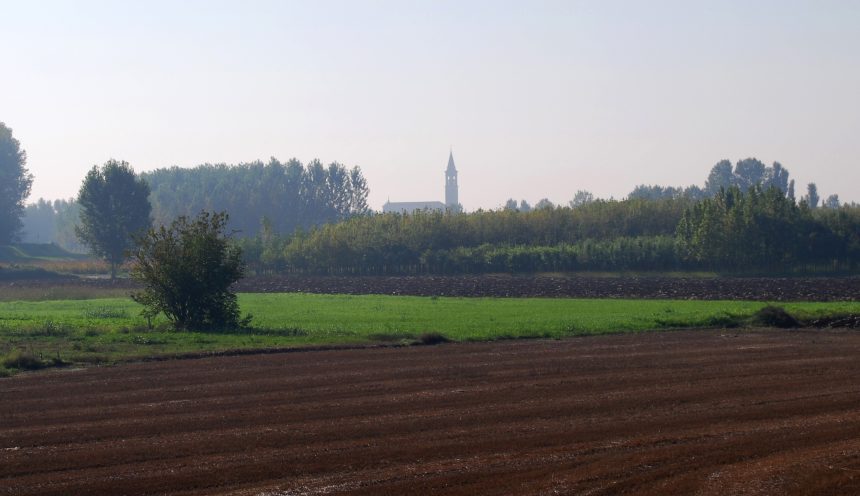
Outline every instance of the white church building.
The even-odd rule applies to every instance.
[[[387,201],[383,206],[383,213],[411,213],[415,211],[444,211],[450,209],[455,210],[459,208],[457,171],[454,162],[452,150],[449,155],[448,165],[445,171],[445,202],[435,201],[399,202],[393,202]]]

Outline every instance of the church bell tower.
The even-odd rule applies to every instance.
[[[459,205],[458,196],[458,180],[457,178],[458,174],[454,163],[452,150],[449,155],[449,158],[445,175],[446,180],[445,185],[445,203],[448,208],[456,207]]]

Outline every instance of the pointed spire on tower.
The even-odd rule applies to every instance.
[[[448,207],[455,207],[459,205],[458,198],[458,184],[457,179],[458,173],[455,166],[453,158],[453,153],[452,149],[449,153],[449,158],[447,168],[445,172],[446,183],[445,192],[445,202]]]

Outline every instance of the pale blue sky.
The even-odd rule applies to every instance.
[[[0,46],[4,47],[0,83],[0,116],[26,148],[35,181],[32,197],[73,197],[87,169],[112,157],[127,160],[139,171],[166,166],[276,158],[319,159],[361,166],[371,186],[371,205],[378,209],[385,200],[441,200],[448,149],[452,146],[460,174],[460,199],[467,209],[499,207],[508,197],[567,202],[579,188],[603,197],[623,197],[638,183],[673,185],[701,184],[714,162],[755,156],[769,164],[778,159],[801,185],[815,179],[823,196],[837,192],[844,201],[860,199],[860,1],[585,1],[581,2],[425,1],[22,1],[0,0]]]

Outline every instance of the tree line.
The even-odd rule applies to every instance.
[[[698,201],[717,196],[721,192],[735,187],[743,193],[754,187],[766,190],[773,188],[778,190],[791,200],[796,200],[795,181],[790,178],[789,172],[779,161],[767,166],[755,157],[738,160],[734,165],[728,160],[722,160],[715,164],[710,171],[703,187],[696,185],[680,187],[653,185],[637,185],[627,198],[658,199],[684,198]],[[841,203],[837,194],[830,195],[822,201],[818,192],[817,186],[814,182],[807,185],[806,194],[800,198],[811,210],[820,206],[828,208],[838,208]]]
[[[253,270],[333,274],[386,274],[595,270],[675,270],[704,269],[736,271],[837,270],[855,270],[860,254],[860,206],[841,205],[835,194],[821,203],[813,182],[798,201],[788,171],[777,162],[769,167],[754,158],[714,165],[703,187],[638,186],[624,201],[596,199],[588,192],[580,189],[568,206],[557,207],[544,198],[534,206],[510,199],[502,210],[468,213],[418,212],[406,215],[370,213],[366,200],[369,188],[359,169],[332,163],[269,160],[236,165],[208,164],[191,169],[170,168],[137,175],[126,162],[112,160],[88,173],[75,200],[23,204],[33,179],[25,167],[26,155],[7,127],[0,125],[0,161],[4,192],[0,224],[3,243],[12,240],[21,227],[21,215],[32,227],[30,236],[72,240],[110,263],[113,273],[132,247],[135,234],[204,212],[231,212],[220,221],[219,228],[235,233]]]
[[[287,233],[329,222],[335,222],[368,212],[367,197],[369,191],[366,180],[358,166],[350,169],[336,162],[324,165],[317,159],[305,165],[295,158],[283,163],[273,158],[267,164],[260,161],[236,165],[208,164],[188,169],[172,167],[139,174],[148,187],[148,203],[154,225],[167,225],[180,216],[193,217],[201,211],[222,211],[230,213],[228,229],[242,237],[256,237],[263,228]],[[19,209],[10,216],[7,244],[19,233],[21,241],[33,243],[55,243],[72,252],[84,252],[87,248],[75,232],[83,215],[79,198],[50,201],[42,199],[25,206],[21,200]]]
[[[286,233],[330,222],[335,222],[368,212],[367,198],[369,187],[359,167],[348,168],[336,162],[325,165],[317,159],[305,164],[294,158],[284,163],[272,158],[266,163],[259,161],[235,165],[219,164],[206,164],[192,168],[170,167],[140,174],[151,189],[150,199],[155,223],[160,225],[167,224],[179,216],[193,216],[202,211],[227,211],[230,217],[227,228],[245,237],[258,235],[264,224],[279,232]]]
[[[789,171],[778,162],[768,166],[754,157],[738,160],[734,165],[728,160],[721,160],[712,167],[703,185],[675,186],[650,185],[642,184],[638,185],[627,195],[626,199],[664,200],[669,199],[684,199],[698,201],[716,196],[720,191],[735,187],[745,192],[754,185],[766,190],[772,187],[782,191],[788,198],[795,199],[795,182],[790,177]],[[841,201],[836,193],[821,200],[815,183],[808,183],[807,194],[802,197],[810,208],[814,209],[820,206],[830,208],[839,208]],[[504,209],[528,212],[534,209],[552,208],[557,206],[545,197],[532,205],[524,199],[518,202],[513,197],[504,203]],[[587,190],[578,190],[567,204],[573,209],[596,200],[595,196]]]
[[[239,240],[252,270],[342,275],[567,271],[598,270],[604,271],[699,270],[750,272],[832,271],[856,270],[860,262],[860,207],[852,205],[835,208],[812,209],[805,199],[797,203],[778,188],[755,185],[743,192],[737,185],[719,191],[715,197],[696,201],[684,197],[665,199],[596,200],[576,207],[550,207],[523,211],[508,209],[463,214],[419,211],[412,214],[382,214],[358,217],[285,236],[266,230],[256,237]]]
[[[22,227],[21,217],[23,213],[26,199],[29,195],[33,180],[33,177],[26,168],[26,152],[21,149],[20,143],[12,134],[12,130],[0,121],[0,244],[8,244],[15,240]]]

